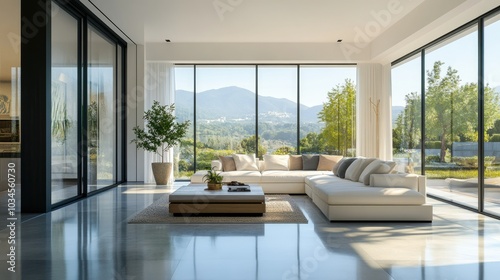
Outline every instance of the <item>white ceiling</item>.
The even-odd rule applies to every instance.
[[[370,40],[375,38],[410,12],[425,0],[140,0],[89,0],[105,14],[137,43],[142,44],[146,42],[164,42],[166,38],[174,42],[335,42],[339,39],[353,43],[358,30],[365,30],[371,28]]]
[[[403,36],[386,36],[398,33],[405,34],[407,45],[416,42],[417,46],[413,46],[405,52],[421,45],[420,41],[413,39],[407,31],[412,29],[407,27],[416,26],[419,20],[427,23],[440,21],[430,16],[434,11],[449,11],[463,3],[469,3],[461,8],[466,9],[466,18],[458,18],[455,11],[442,19],[447,21],[449,26],[442,30],[430,25],[425,32],[429,33],[438,32],[434,37],[444,34],[482,13],[500,4],[500,0],[312,0],[79,0],[98,14],[103,14],[109,19],[137,44],[164,42],[167,38],[176,43],[330,43],[342,38],[344,43],[356,43],[371,41],[381,49],[388,49],[397,45]],[[20,4],[19,0],[2,0],[2,8],[0,12],[0,34],[4,39],[0,39],[0,81],[10,79],[10,66],[19,66],[19,55],[6,38],[8,34],[19,33],[20,26],[18,17]],[[475,13],[469,12],[476,3],[483,3],[484,8],[480,9]],[[380,43],[388,41],[390,45]],[[454,17],[459,23],[455,24]]]

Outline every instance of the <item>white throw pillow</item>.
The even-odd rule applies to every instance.
[[[288,171],[289,169],[288,165],[289,163],[289,155],[264,155],[265,169],[266,170],[284,170]]]
[[[380,174],[382,173],[378,173],[383,164],[381,160],[375,159],[377,160],[372,161],[363,171],[360,175],[358,181],[365,184],[365,185],[369,185],[370,181],[370,175],[373,174]]]
[[[360,176],[358,181],[365,184],[365,185],[369,185],[370,183],[370,175],[373,174],[387,174],[391,172],[395,167],[397,163],[390,161],[382,161],[377,159],[373,161],[363,170],[363,171]]]
[[[361,174],[368,165],[376,159],[374,158],[358,158],[352,163],[346,171],[345,178],[350,180],[356,182],[358,181]]]
[[[255,158],[255,154],[248,154],[250,155],[242,154],[233,154],[233,156],[235,163],[237,171],[259,171],[259,170],[257,163],[257,159]]]

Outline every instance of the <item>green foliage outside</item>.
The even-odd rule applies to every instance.
[[[461,80],[457,70],[449,66],[444,73],[444,62],[437,61],[427,73],[427,88],[425,92],[425,102],[426,110],[424,114],[420,113],[421,103],[419,95],[414,92],[410,93],[405,97],[406,105],[403,112],[397,117],[393,133],[393,145],[396,150],[413,149],[419,146],[421,132],[419,116],[424,115],[426,127],[426,148],[440,148],[439,162],[450,162],[449,153],[453,142],[478,142],[478,87],[476,83],[467,83],[460,85]],[[490,86],[484,86],[484,111],[485,141],[499,139],[497,138],[490,139],[494,132],[500,132],[500,97]]]
[[[349,150],[355,147],[355,133],[356,121],[355,117],[356,113],[356,89],[353,81],[346,79],[344,85],[338,85],[329,92],[327,100],[323,105],[323,108],[317,117],[325,123],[325,127],[320,134],[320,141],[317,141],[324,146],[322,150],[328,153],[334,153],[346,156],[348,155]]]
[[[440,170],[425,170],[425,174],[428,179],[445,179],[450,178],[463,179],[478,178],[478,169],[470,169],[466,170],[460,169],[442,169]],[[485,169],[485,178],[496,178],[500,177],[500,169]]]
[[[279,148],[272,153],[275,155],[288,155],[295,154],[296,152],[295,148],[288,146],[284,146]]]
[[[440,149],[441,147],[441,141],[426,141],[425,144],[425,148],[428,149]]]
[[[500,134],[494,134],[490,137],[489,142],[500,142]]]

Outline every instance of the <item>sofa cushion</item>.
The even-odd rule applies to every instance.
[[[370,175],[373,174],[388,174],[391,170],[392,168],[387,164],[380,160],[376,159],[366,166],[366,167],[360,175],[358,181],[365,184],[365,185],[369,185],[370,183]]]
[[[331,171],[338,161],[339,162],[343,157],[344,156],[332,155],[319,155],[319,160],[317,170],[322,171]]]
[[[214,170],[218,171],[222,171],[222,162],[219,160],[212,160],[211,163],[211,169]]]
[[[259,171],[259,168],[257,164],[257,159],[255,158],[255,154],[247,154],[249,155],[241,154],[234,154],[233,156],[235,163],[237,171]]]
[[[348,179],[352,181],[356,182],[358,181],[361,174],[364,170],[369,164],[370,163],[376,159],[374,158],[357,158],[348,168],[346,171],[345,175],[345,179]]]
[[[301,155],[290,155],[289,158],[289,170],[303,170],[303,166],[302,157]]]
[[[305,178],[305,183],[308,185],[312,187],[316,187],[318,185],[328,185],[335,184],[338,182],[342,182],[347,180],[342,179],[337,176],[330,174],[327,175],[323,174],[319,174],[317,175],[309,176]]]
[[[341,178],[345,178],[345,176],[346,172],[349,167],[357,158],[349,158],[345,160],[340,164],[340,165],[337,170],[337,176]]]
[[[304,183],[304,174],[302,174],[302,171],[286,171],[272,170],[270,171],[263,171],[262,174],[261,178],[261,182],[270,183]]]
[[[370,186],[373,187],[396,188],[406,188],[411,189],[417,191],[419,190],[419,180],[420,176],[416,174],[375,174],[372,176],[370,176]]]
[[[265,169],[266,170],[283,170],[288,171],[289,169],[288,165],[289,163],[289,156],[287,155],[264,155]]]
[[[250,183],[260,183],[261,181],[261,172],[257,171],[233,171],[229,172],[222,172],[219,174],[223,176],[223,182],[227,182],[236,181],[245,183],[249,184]]]
[[[303,170],[317,170],[318,165],[319,161],[319,155],[302,155],[303,166]]]
[[[237,170],[233,156],[219,156],[222,166],[222,171],[235,171]]]
[[[314,194],[319,198],[329,204],[344,205],[420,205],[425,204],[425,196],[416,191],[406,188],[372,187],[366,186],[359,182],[353,182],[345,179],[335,178],[335,176],[321,175],[306,178],[306,183],[314,189]]]

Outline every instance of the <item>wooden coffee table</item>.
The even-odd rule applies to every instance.
[[[222,190],[206,190],[206,184],[190,184],[181,187],[169,195],[169,212],[177,215],[190,214],[205,214],[209,213],[216,214],[258,214],[262,215],[265,211],[265,198],[264,193],[261,187],[256,185],[250,185],[251,192],[228,192],[228,187],[223,185]]]

